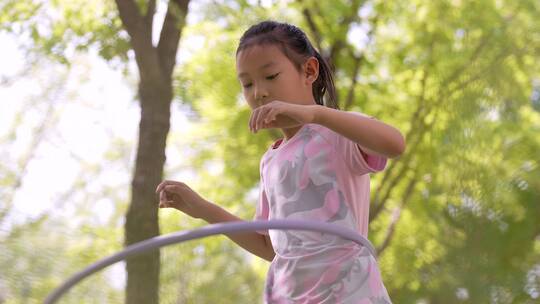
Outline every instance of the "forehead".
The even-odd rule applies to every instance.
[[[247,73],[254,72],[288,61],[288,59],[279,48],[275,45],[255,45],[246,48],[239,52],[236,58],[236,67],[239,76],[244,75]]]

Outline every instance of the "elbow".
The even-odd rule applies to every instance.
[[[275,256],[275,252],[272,251],[272,253],[269,253],[271,254],[264,259],[270,262],[272,262]]]
[[[391,151],[389,157],[392,158],[396,158],[403,154],[405,151],[406,147],[406,143],[404,138],[400,133],[397,139],[392,146]]]
[[[272,262],[273,261],[275,256],[275,252],[272,245],[270,245],[269,248],[268,255],[266,259],[270,262]]]
[[[275,256],[275,252],[270,238],[268,234],[267,236],[263,236],[265,242],[266,256],[265,255],[264,259],[270,262],[272,262]]]

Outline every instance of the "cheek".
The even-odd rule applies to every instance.
[[[290,77],[279,77],[281,78],[274,80],[276,81],[271,82],[272,86],[272,88],[276,89],[277,88],[278,90],[289,89],[290,87],[294,87],[294,79],[293,79]]]
[[[280,82],[279,86],[277,89],[280,94],[283,95],[290,97],[295,97],[302,94],[300,94],[300,93],[302,89],[301,83],[298,82],[298,79],[293,79],[291,78]]]
[[[244,99],[247,104],[252,108],[254,108],[255,104],[254,99],[250,93],[244,91],[243,94]]]

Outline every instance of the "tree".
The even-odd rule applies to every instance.
[[[130,36],[130,42],[135,54],[135,58],[139,71],[140,81],[138,90],[141,108],[141,117],[136,161],[132,184],[132,200],[126,217],[125,232],[125,244],[129,245],[154,236],[159,235],[156,201],[154,190],[162,179],[165,160],[165,152],[166,140],[170,125],[170,105],[173,97],[172,76],[176,61],[176,57],[182,29],[185,23],[188,8],[189,0],[182,0],[170,1],[160,35],[158,44],[155,48],[152,43],[152,30],[156,4],[155,0],[149,1],[146,7],[146,12],[142,15],[136,2],[132,0],[116,0],[120,16],[125,27]],[[127,260],[127,270],[126,303],[158,303],[159,269],[160,262],[158,250],[149,254]]]
[[[7,1],[2,6],[3,11],[0,29],[11,31],[18,31],[14,25],[20,25],[19,32],[30,32],[34,42],[32,49],[50,56],[69,65],[66,50],[75,45],[76,50],[84,50],[93,45],[100,45],[100,53],[104,58],[126,60],[129,48],[133,50],[139,73],[138,95],[141,108],[141,116],[136,161],[132,180],[131,203],[126,216],[125,231],[125,244],[128,245],[155,236],[159,234],[156,201],[154,190],[162,178],[165,159],[165,146],[170,124],[170,105],[173,98],[172,75],[176,62],[176,56],[188,9],[189,0],[173,0],[168,2],[166,15],[162,26],[158,43],[154,47],[152,38],[156,1],[117,0],[117,10],[110,10],[110,3],[98,1],[92,2],[54,2],[50,7],[43,4],[30,1]],[[127,275],[126,303],[158,303],[159,267],[159,251],[127,260]],[[52,17],[46,17],[38,21],[36,17],[58,8],[66,18],[57,20]],[[41,26],[44,19],[50,21],[52,30],[45,29]],[[129,36],[122,35],[118,17]]]

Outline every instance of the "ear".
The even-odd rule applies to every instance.
[[[319,75],[319,63],[317,59],[313,56],[309,58],[308,58],[306,62],[304,64],[304,75],[306,78],[306,83],[307,85],[312,84],[315,82]]]

